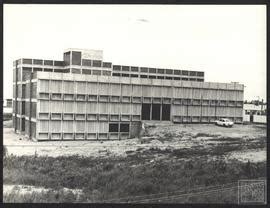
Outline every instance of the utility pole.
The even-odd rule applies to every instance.
[[[201,96],[200,105],[201,111],[200,118],[200,122],[202,122],[202,94]]]
[[[218,101],[216,99],[215,102],[215,119],[217,119],[216,116],[216,110]]]
[[[258,100],[257,104],[259,105],[260,99],[259,95],[258,97],[257,95]]]

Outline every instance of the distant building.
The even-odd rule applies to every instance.
[[[252,102],[254,103],[245,103],[243,109],[243,121],[246,122],[262,123],[266,123],[267,108],[267,104],[265,103],[258,102],[256,103]]]
[[[6,114],[11,114],[12,112],[12,99],[5,99],[3,105],[3,113]]]
[[[6,107],[11,107],[12,109],[12,99],[6,99]]]
[[[122,139],[134,137],[134,129],[140,122],[145,120],[168,121],[176,123],[208,123],[213,122],[217,119],[225,117],[230,119],[237,123],[243,123],[243,101],[244,85],[236,83],[217,83],[204,81],[204,72],[173,69],[154,68],[122,65],[114,65],[110,62],[103,61],[103,52],[98,50],[70,49],[64,52],[63,61],[35,59],[21,59],[14,61],[13,94],[13,125],[16,132],[21,133],[38,140],[91,140]]]

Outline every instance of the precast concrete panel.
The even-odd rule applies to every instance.
[[[63,93],[72,94],[74,94],[75,90],[75,85],[73,81],[63,81]]]
[[[63,111],[62,101],[50,101],[50,111],[54,113],[62,113]]]
[[[63,113],[73,113],[75,108],[75,102],[71,101],[64,101],[63,104]]]
[[[121,94],[121,85],[119,84],[111,83],[110,86],[110,95],[120,96]]]
[[[63,126],[62,127],[63,133],[73,133],[74,131],[74,123],[73,125],[74,121],[72,120],[68,121],[63,121]]]
[[[53,93],[62,93],[62,81],[60,80],[50,80],[50,92]]]
[[[132,85],[132,96],[142,96],[142,86],[140,85]]]
[[[100,124],[96,121],[87,121],[86,124],[87,129],[87,133],[97,133],[98,131],[98,124]]]
[[[98,93],[99,86],[97,82],[92,82],[94,83],[88,82],[87,85],[87,90],[88,94],[95,95],[99,94]]]

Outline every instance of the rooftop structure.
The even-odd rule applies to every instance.
[[[99,50],[73,49],[67,49],[64,53],[63,61],[22,58],[14,62],[14,65],[23,64],[25,68],[23,71],[30,71],[30,68],[33,68],[33,72],[40,71],[50,72],[71,73],[81,74],[96,75],[112,76],[127,77],[134,77],[152,79],[184,80],[185,81],[195,81],[204,82],[204,72],[200,71],[191,71],[176,69],[171,69],[144,67],[121,65],[114,65],[110,62],[103,61],[103,52]]]

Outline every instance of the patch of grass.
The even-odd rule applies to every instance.
[[[162,137],[163,138],[159,138],[162,139],[170,141],[174,138],[178,136],[180,136],[175,133],[169,132],[165,132]]]
[[[177,157],[184,158],[196,156],[197,156],[201,155],[199,156],[207,155],[208,153],[205,149],[201,149],[197,148],[194,147],[194,149],[190,148],[175,149],[172,151],[172,155]]]
[[[204,137],[216,137],[220,136],[216,134],[202,133],[197,133],[197,134],[193,136],[193,138]]]
[[[21,193],[20,190],[16,190],[16,186],[9,192],[7,192],[3,194],[3,201],[6,203],[73,203],[77,203],[82,202],[86,200],[85,196],[83,195],[74,194],[70,189],[66,191],[62,189],[58,190],[53,190],[51,189],[47,191],[43,191],[39,192],[40,191],[34,191],[26,193]]]
[[[131,154],[136,152],[134,151],[130,150],[125,152],[127,154]]]
[[[144,195],[184,190],[199,186],[219,185],[225,183],[236,182],[240,179],[257,178],[266,176],[266,162],[254,163],[243,163],[236,160],[232,160],[228,163],[221,159],[214,160],[209,161],[203,157],[191,159],[189,161],[177,160],[161,160],[149,164],[142,153],[125,158],[97,158],[73,156],[53,158],[51,157],[42,157],[24,156],[20,157],[14,156],[8,156],[3,160],[4,183],[13,184],[21,184],[37,186],[42,186],[58,190],[63,187],[83,189],[85,197],[84,202],[102,202],[109,199],[127,197],[127,201],[132,199],[136,195]],[[184,152],[176,151],[171,154],[187,155],[191,152],[186,148]],[[167,151],[169,155],[172,150],[165,150],[151,149],[150,151]],[[48,201],[54,201],[54,196],[48,195]],[[26,201],[39,201],[39,199],[30,199]],[[61,202],[61,197],[56,200],[56,201]],[[73,201],[75,199],[70,196]]]
[[[178,137],[180,136],[175,134],[169,133],[167,133],[162,136],[157,137],[156,140],[160,141],[162,143],[167,142],[165,141],[169,142],[173,140],[173,139]]]
[[[140,151],[145,149],[140,147],[136,149],[136,151]]]
[[[167,148],[162,150],[163,149],[161,149],[157,147],[151,147],[149,150],[145,150],[145,153],[147,151],[151,153],[151,154],[155,153],[160,154],[158,153],[164,154],[168,153],[172,153],[172,150]]]
[[[216,146],[215,146],[209,149],[209,153],[212,155],[218,156],[221,155],[225,155],[225,154],[233,151],[237,151],[242,149],[242,146],[240,145],[233,145],[221,144]]]
[[[253,128],[263,129],[266,130],[267,129],[267,125],[265,124],[255,124],[257,125],[252,125]]]
[[[262,140],[261,140],[257,142],[236,142],[238,141],[227,143],[220,143],[216,145],[211,145],[210,147],[206,148],[203,146],[198,146],[190,148],[175,149],[172,151],[172,155],[181,158],[189,158],[195,156],[207,156],[205,155],[214,156],[218,156],[225,155],[230,152],[235,151],[239,151],[249,149],[258,149],[265,148],[266,146],[266,142]]]
[[[157,140],[163,143],[166,141],[171,141],[175,138],[177,137],[181,137],[182,139],[183,135],[169,132],[162,132],[158,135],[153,135],[146,137],[142,138],[140,143],[143,144],[148,144],[152,142],[153,140]]]
[[[152,143],[150,142],[154,140],[158,138],[154,137],[143,137],[142,139],[141,137],[140,143],[143,144],[147,144]]]
[[[223,144],[219,144],[219,145],[212,146],[208,148],[202,147],[204,146],[200,146],[189,148],[175,149],[172,151],[172,155],[177,157],[180,158],[187,158],[199,156],[204,156],[208,155],[211,156],[215,156],[224,155],[229,152],[239,150],[243,148],[240,146],[227,145]]]
[[[209,140],[213,141],[228,142],[232,142],[236,141],[241,142],[241,140],[244,140],[242,138],[238,137],[222,137],[218,138],[214,138]]]

